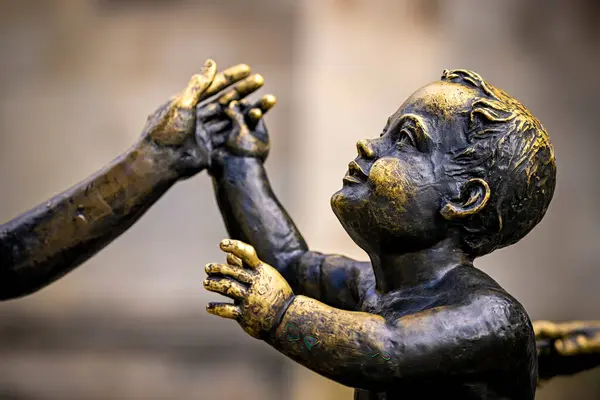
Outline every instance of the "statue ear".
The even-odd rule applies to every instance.
[[[446,201],[441,210],[441,214],[445,219],[450,220],[457,218],[462,218],[479,213],[486,205],[491,194],[489,186],[485,180],[478,178],[474,178],[463,184],[460,190],[460,197],[455,200]]]

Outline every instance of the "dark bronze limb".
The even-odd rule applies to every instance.
[[[189,177],[208,167],[210,150],[195,133],[197,104],[251,74],[248,65],[236,65],[216,75],[216,65],[212,60],[208,60],[202,72],[192,77],[188,85],[181,93],[170,100],[149,117],[140,140],[130,149],[107,166],[89,178],[22,215],[0,226],[0,300],[12,299],[32,293],[56,280],[90,258],[131,226],[172,186],[178,181]],[[242,82],[234,89],[242,98],[262,86],[262,77],[256,75]]]

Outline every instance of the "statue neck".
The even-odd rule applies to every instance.
[[[391,291],[411,288],[433,282],[440,279],[449,271],[459,265],[472,265],[472,258],[459,248],[452,238],[448,238],[429,248],[413,252],[398,254],[387,253],[379,254],[369,254],[375,274],[377,292],[386,293]]]

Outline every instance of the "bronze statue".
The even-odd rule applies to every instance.
[[[368,253],[371,262],[359,262],[340,255],[327,255],[311,251],[272,191],[263,164],[269,145],[264,122],[249,127],[243,115],[246,108],[233,102],[226,112],[234,123],[234,139],[217,146],[211,168],[218,203],[230,236],[219,245],[227,254],[227,264],[207,264],[205,288],[233,299],[233,303],[210,303],[207,312],[237,321],[247,333],[264,341],[302,365],[341,384],[357,388],[355,399],[426,399],[454,397],[464,399],[534,399],[537,379],[536,344],[532,324],[522,305],[473,264],[474,259],[521,240],[542,219],[553,196],[556,170],[553,148],[542,125],[522,104],[469,70],[444,71],[441,80],[419,89],[391,116],[379,137],[357,142],[358,157],[350,163],[341,189],[331,197],[332,209],[351,238]]]
[[[171,99],[150,116],[139,141],[109,165],[89,178],[22,215],[0,226],[0,299],[5,300],[27,295],[49,284],[72,270],[95,254],[136,222],[152,204],[177,182],[191,176],[208,167],[210,162],[211,142],[202,130],[195,130],[196,121],[206,126],[215,139],[227,125],[212,125],[211,112],[218,105],[227,105],[230,101],[242,99],[264,85],[261,75],[250,76],[250,68],[242,63],[216,75],[216,64],[208,59],[201,74],[193,76],[185,90]],[[267,96],[248,109],[248,118],[258,120],[274,103],[273,96]],[[201,105],[196,111],[196,105],[238,82],[236,86],[211,103]]]
[[[600,366],[600,321],[574,321],[559,323],[547,321],[534,321],[533,325],[537,340],[538,354],[538,371],[541,382],[546,381],[557,376],[573,375]]]

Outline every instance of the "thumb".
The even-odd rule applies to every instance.
[[[196,106],[204,92],[208,89],[215,77],[216,73],[216,63],[212,60],[208,59],[205,63],[201,73],[192,76],[186,88],[182,94],[179,102],[181,107],[188,109],[192,109]]]

